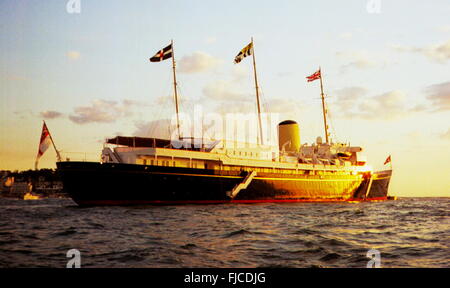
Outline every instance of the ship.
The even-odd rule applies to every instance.
[[[191,137],[182,137],[179,128],[177,87],[173,43],[157,52],[149,61],[157,62],[172,58],[174,92],[176,108],[178,137],[171,139],[152,137],[118,136],[106,140],[101,153],[101,161],[97,162],[61,160],[57,161],[57,170],[63,182],[64,191],[80,206],[106,205],[185,204],[254,203],[277,202],[352,202],[389,200],[388,190],[393,168],[374,172],[362,153],[364,148],[343,143],[334,143],[329,136],[321,69],[307,78],[308,82],[320,79],[322,105],[325,133],[325,139],[318,137],[313,144],[301,144],[300,126],[296,121],[288,119],[277,124],[278,145],[266,145],[262,144],[263,134],[253,40],[235,57],[235,63],[252,54],[255,80],[259,127],[259,143],[239,143],[235,141],[202,139],[197,141]]]

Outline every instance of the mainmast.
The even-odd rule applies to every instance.
[[[320,79],[321,96],[322,102],[323,114],[324,126],[326,143],[329,144],[329,137],[327,120],[326,115],[327,112],[325,102],[325,98],[323,90],[323,82],[321,73],[321,69],[319,66],[319,70],[312,74],[312,75],[305,77],[307,78],[307,82],[310,82]]]
[[[325,99],[323,89],[323,83],[321,71],[321,68],[319,67],[320,82],[321,94],[322,103],[323,113],[324,124],[325,134],[326,143],[329,144],[329,137],[327,120],[326,116],[326,112]]]
[[[176,110],[177,128],[178,135],[179,141],[181,138],[180,129],[179,114],[178,97],[177,90],[176,71],[175,67],[176,67],[175,61],[174,50],[173,40],[171,40],[172,54],[172,59],[173,77],[174,93]]]
[[[258,85],[256,67],[255,54],[254,50],[253,37],[251,39],[252,50],[253,65],[255,85],[256,93],[257,106],[258,114],[259,127],[260,137],[260,144],[262,145],[264,144],[263,137],[263,133],[261,115],[261,111],[259,95],[259,89]]]

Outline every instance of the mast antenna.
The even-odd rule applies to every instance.
[[[263,145],[264,143],[261,115],[260,99],[259,94],[259,88],[258,84],[256,68],[255,51],[254,47],[253,36],[251,39],[253,54],[252,52],[254,76],[256,93],[257,104],[258,116],[259,128],[260,140],[260,144]]]

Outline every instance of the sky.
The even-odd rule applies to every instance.
[[[172,1],[56,0],[42,1],[2,0],[0,7],[0,170],[26,170],[34,167],[43,120],[47,123],[56,145],[65,158],[99,160],[104,139],[118,135],[135,136],[150,136],[167,131],[163,119],[170,119],[174,111],[171,60],[151,64],[148,59],[173,40],[181,111],[188,114],[200,105],[204,112],[217,113],[235,112],[254,113],[256,109],[252,62],[249,56],[238,64],[233,63],[234,57],[253,38],[263,112],[278,113],[280,120],[293,119],[299,123],[302,143],[311,143],[324,134],[319,81],[308,83],[305,78],[321,67],[333,140],[363,147],[371,165],[378,169],[387,169],[383,164],[388,155],[392,156],[393,175],[389,194],[400,196],[450,196],[450,17],[450,1],[429,1],[372,0],[346,1]],[[49,149],[40,160],[39,168],[55,168],[56,153]]]

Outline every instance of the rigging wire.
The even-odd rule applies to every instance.
[[[327,118],[329,126],[328,129],[330,134],[330,138],[333,139],[334,139],[334,143],[339,143],[336,131],[335,132],[335,128],[333,116],[332,109],[330,111],[330,106],[327,101],[326,103],[326,111],[328,118]],[[329,98],[331,97],[326,94],[326,97],[324,98]]]
[[[154,110],[153,112],[155,116],[153,120],[154,121],[151,126],[147,128],[148,134],[149,132],[149,137],[157,137],[157,130],[161,129],[162,121],[160,121],[164,115],[169,115],[164,112],[169,110],[169,101],[171,97],[173,100],[173,91],[170,93],[171,87],[170,73],[167,73],[162,83],[166,83],[166,85],[163,85],[164,89],[160,89],[164,91],[164,93],[159,95],[157,99],[154,100],[156,109],[156,114]],[[169,135],[171,135],[170,126],[170,119],[169,122]],[[159,104],[159,99],[161,101]],[[172,97],[168,96],[172,95]]]

